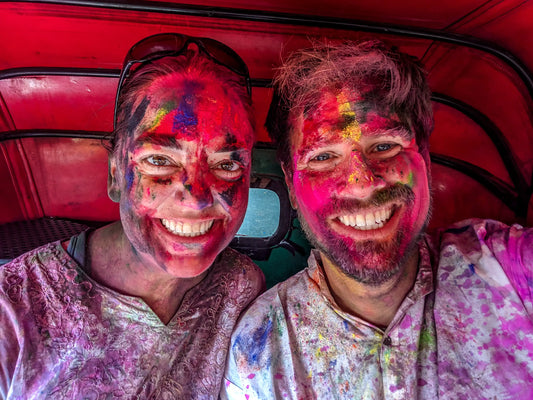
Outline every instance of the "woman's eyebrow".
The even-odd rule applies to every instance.
[[[246,152],[250,151],[248,149],[243,147],[244,146],[239,146],[235,144],[233,144],[231,145],[225,146],[221,148],[216,150],[215,153],[237,152]]]
[[[154,145],[176,149],[180,149],[182,148],[181,144],[177,141],[175,135],[155,135],[147,133],[148,134],[143,134],[138,137],[135,141],[134,147],[137,148],[141,147],[145,144],[149,144]]]

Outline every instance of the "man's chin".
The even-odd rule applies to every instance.
[[[302,226],[307,237],[311,244],[323,253],[347,276],[361,283],[374,286],[379,286],[393,279],[401,272],[408,257],[416,250],[420,235],[416,237],[409,243],[404,244],[404,234],[400,229],[392,240],[386,242],[374,241],[354,242],[348,243],[343,239],[336,236],[334,232],[328,230],[325,237],[318,238],[304,221]]]

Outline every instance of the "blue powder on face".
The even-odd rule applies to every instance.
[[[181,132],[185,133],[189,132],[187,128],[197,126],[198,120],[196,113],[197,104],[197,100],[194,94],[199,90],[198,85],[191,83],[187,83],[185,87],[185,94],[183,95],[173,122],[173,132]]]
[[[133,182],[134,178],[134,174],[133,169],[129,168],[127,168],[125,175],[126,182],[127,186],[127,190],[131,189]]]

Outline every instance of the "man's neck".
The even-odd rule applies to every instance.
[[[385,283],[378,285],[370,285],[359,282],[347,275],[324,254],[320,252],[325,274],[331,292],[336,302],[342,310],[384,329],[390,324],[403,300],[415,283],[418,267],[418,248],[415,248],[410,255],[398,273]]]

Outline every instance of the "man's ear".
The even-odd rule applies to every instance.
[[[291,205],[293,209],[297,210],[297,205],[296,198],[294,195],[293,185],[292,180],[292,172],[287,169],[285,165],[286,164],[281,163],[281,165],[285,178],[285,182],[287,186],[289,194],[289,198]]]
[[[119,185],[116,178],[117,168],[115,159],[114,155],[110,155],[108,159],[108,170],[107,189],[109,198],[113,201],[118,203],[120,200],[120,190]]]

